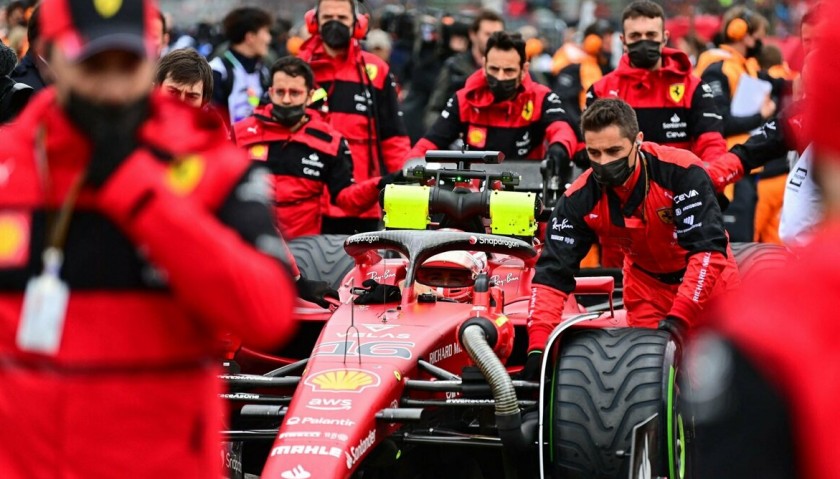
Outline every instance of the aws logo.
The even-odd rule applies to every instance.
[[[93,4],[95,9],[100,16],[106,19],[110,18],[117,14],[120,10],[122,8],[123,2],[122,0],[93,0]]]
[[[381,384],[381,380],[378,375],[365,371],[350,369],[343,369],[339,370],[330,370],[311,375],[305,380],[305,384],[311,387],[314,392],[349,392],[360,393],[366,389],[376,387]]]

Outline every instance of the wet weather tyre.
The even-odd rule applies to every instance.
[[[551,477],[567,479],[628,478],[634,427],[658,413],[660,442],[652,459],[653,476],[685,477],[684,473],[669,474],[669,469],[680,470],[685,462],[685,434],[676,426],[683,423],[676,410],[678,391],[675,377],[677,373],[675,343],[670,341],[668,332],[649,329],[626,328],[622,329],[584,329],[566,333],[561,344],[551,385],[550,430]],[[671,441],[670,456],[667,441]]]
[[[311,280],[324,281],[330,284],[333,288],[338,289],[345,276],[354,267],[354,260],[344,251],[344,242],[347,237],[346,235],[318,235],[300,237],[289,241],[289,247],[296,261],[302,276]]]
[[[742,281],[747,281],[760,276],[765,273],[783,268],[787,262],[791,259],[791,254],[787,248],[775,244],[759,243],[732,243],[731,245],[734,257],[738,266],[740,276]]]

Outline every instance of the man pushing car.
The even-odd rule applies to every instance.
[[[581,261],[596,241],[620,248],[624,253],[624,300],[629,326],[654,327],[671,331],[679,338],[684,330],[690,327],[709,299],[738,285],[738,274],[712,184],[699,159],[690,152],[643,141],[635,111],[620,99],[601,99],[592,104],[582,116],[582,130],[592,168],[578,178],[559,200],[549,221],[544,246],[533,281],[528,327],[529,343],[525,377],[536,377],[548,336],[560,320],[568,295],[574,291]]]

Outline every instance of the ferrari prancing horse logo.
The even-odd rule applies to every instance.
[[[669,87],[669,91],[670,97],[675,103],[679,103],[683,99],[685,92],[685,83],[680,83],[678,84],[674,84]]]
[[[110,18],[117,14],[120,10],[122,6],[123,2],[122,0],[93,0],[94,6],[99,15],[106,19]]]

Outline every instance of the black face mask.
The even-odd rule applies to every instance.
[[[290,128],[300,123],[305,114],[305,110],[306,106],[304,104],[295,106],[284,106],[273,104],[271,114],[274,121],[288,128]]]
[[[486,77],[489,88],[494,96],[494,100],[497,102],[511,99],[516,93],[519,86],[516,79],[500,80],[488,74]]]
[[[643,69],[651,69],[657,64],[661,57],[661,42],[657,42],[652,40],[641,40],[627,45],[629,59],[631,64],[635,67]]]
[[[101,186],[128,156],[139,147],[138,130],[149,116],[150,110],[149,96],[144,97],[130,104],[116,106],[99,104],[71,92],[64,109],[70,121],[86,136],[90,139],[92,148],[91,160],[86,172],[86,183],[97,187]]]
[[[763,44],[762,40],[756,39],[753,47],[747,49],[746,54],[746,58],[757,58],[762,52],[763,48]]]
[[[351,37],[350,27],[336,20],[331,20],[322,25],[320,33],[325,44],[331,48],[338,50],[346,49],[349,45]]]
[[[627,156],[603,165],[594,162],[590,160],[590,165],[593,171],[593,175],[598,183],[603,186],[612,187],[617,187],[622,185],[628,180],[634,170],[629,164],[629,160],[632,152]]]

